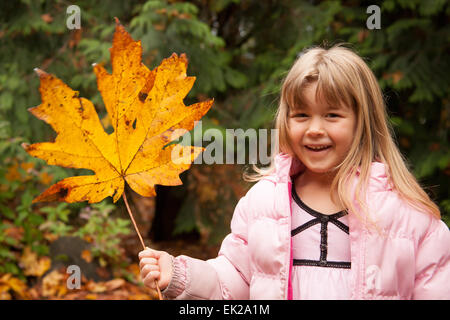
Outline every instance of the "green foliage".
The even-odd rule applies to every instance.
[[[85,239],[89,239],[92,244],[92,248],[90,250],[94,258],[98,258],[101,265],[104,266],[108,264],[112,265],[120,263],[123,255],[123,250],[120,246],[121,235],[127,235],[131,232],[129,227],[130,223],[129,219],[113,218],[110,215],[116,207],[104,201],[99,203],[83,208],[80,214],[80,217],[87,220],[86,224],[79,228],[73,235],[78,236]]]
[[[147,1],[144,5],[136,6],[135,11],[138,15],[133,18],[130,23],[130,29],[134,37],[141,40],[143,45],[149,53],[147,57],[153,67],[157,65],[165,58],[170,56],[173,52],[186,53],[189,59],[189,72],[195,74],[201,74],[203,77],[197,77],[196,84],[190,93],[190,97],[200,93],[215,91],[225,91],[226,87],[242,88],[246,82],[246,76],[241,71],[231,69],[229,65],[231,54],[224,49],[225,44],[223,39],[215,35],[210,26],[198,19],[198,7],[191,3],[167,3],[163,1]]]

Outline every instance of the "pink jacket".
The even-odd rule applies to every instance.
[[[231,224],[231,232],[223,241],[217,258],[204,261],[184,256],[177,257],[174,261],[174,277],[164,293],[167,298],[186,299],[292,299],[291,275],[292,261],[291,230],[291,175],[303,169],[303,165],[286,154],[280,154],[275,159],[276,173],[256,183],[239,202],[235,209]],[[349,232],[351,251],[351,285],[352,299],[450,299],[450,233],[448,228],[442,221],[413,209],[390,188],[385,170],[385,165],[374,161],[371,170],[367,199],[370,209],[370,214],[375,220],[382,232],[370,229],[349,211]]]

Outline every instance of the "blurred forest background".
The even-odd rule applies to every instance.
[[[84,171],[51,166],[25,153],[20,143],[51,141],[55,135],[50,126],[32,116],[26,109],[40,104],[39,81],[33,69],[37,67],[55,75],[94,103],[101,119],[105,121],[106,111],[96,85],[92,64],[104,61],[110,70],[110,51],[116,16],[135,39],[142,41],[145,64],[152,69],[173,52],[187,54],[189,60],[188,75],[195,75],[197,80],[185,101],[186,105],[208,98],[216,99],[212,108],[203,120],[203,129],[216,128],[223,131],[227,128],[270,128],[277,105],[281,80],[299,53],[309,46],[345,42],[364,58],[375,73],[384,92],[390,118],[400,147],[415,175],[440,207],[443,220],[450,224],[450,197],[449,192],[450,156],[448,138],[450,119],[449,1],[389,0],[378,3],[381,9],[381,29],[368,30],[366,22],[371,14],[365,10],[376,1],[201,0],[191,1],[104,0],[100,1],[23,0],[0,2],[0,299],[145,299],[155,297],[139,281],[137,254],[141,248],[122,201],[115,203],[107,199],[98,204],[31,203],[32,199],[52,184],[66,177],[79,174]],[[127,194],[147,245],[176,255],[185,254],[204,259],[215,256],[221,241],[228,232],[234,207],[251,185],[241,180],[245,167],[238,165],[194,165],[182,175],[183,187],[157,187],[157,198],[144,198],[127,189]],[[83,275],[82,289],[68,291],[65,284],[68,275],[63,268],[69,264],[80,264]],[[68,30],[66,8],[73,4],[81,8],[81,29]]]

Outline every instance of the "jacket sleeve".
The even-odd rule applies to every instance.
[[[435,299],[450,299],[450,231],[443,221],[433,218],[428,232],[421,241],[418,246],[416,257],[416,274],[413,299],[424,299],[428,300]]]
[[[247,213],[248,207],[247,202],[247,198],[243,197],[238,203],[235,209],[231,223],[231,233],[227,235],[223,241],[217,257],[206,261],[201,260],[182,255],[175,258],[173,264],[173,275],[171,281],[168,286],[163,292],[164,296],[169,299],[189,300],[194,299],[204,300],[205,299],[249,299],[249,280],[250,276],[249,265],[249,258],[247,242]]]

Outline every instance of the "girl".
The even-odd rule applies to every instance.
[[[408,170],[390,132],[381,90],[373,74],[361,58],[350,50],[341,46],[335,46],[330,49],[314,48],[308,50],[299,57],[283,82],[280,102],[276,117],[280,150],[267,170],[257,169],[258,173],[252,180],[259,180],[237,204],[231,224],[231,232],[223,241],[217,258],[203,261],[185,256],[172,257],[168,253],[147,248],[139,253],[141,274],[144,284],[153,288],[156,279],[166,298],[191,299],[450,299],[450,231],[440,219],[439,209],[429,198]]]

